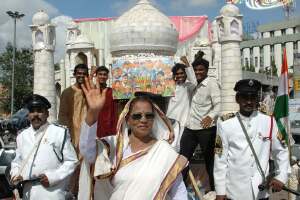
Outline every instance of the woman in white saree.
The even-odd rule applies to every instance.
[[[86,119],[81,129],[80,147],[80,151],[84,158],[84,164],[81,168],[78,199],[81,200],[93,199],[106,200],[162,200],[166,199],[177,200],[187,200],[187,192],[184,184],[182,180],[181,171],[187,164],[187,159],[175,152],[168,142],[171,142],[173,138],[172,126],[166,117],[154,103],[148,97],[136,97],[128,102],[120,116],[117,128],[118,131],[116,136],[111,136],[100,139],[96,138],[97,122],[97,117],[99,112],[103,107],[106,91],[100,91],[99,86],[92,86],[87,79],[84,86],[82,85],[88,104],[88,109]]]

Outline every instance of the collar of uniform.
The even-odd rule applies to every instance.
[[[49,123],[48,121],[38,129],[36,130],[33,129],[32,124],[31,127],[32,129],[35,135],[36,135],[42,132],[48,127]]]
[[[243,115],[239,112],[240,115],[242,120],[245,121],[243,120],[248,121],[249,121],[257,115],[257,111],[253,111],[251,115],[248,117]]]
[[[199,85],[207,86],[209,78],[208,75],[204,80],[199,83]]]

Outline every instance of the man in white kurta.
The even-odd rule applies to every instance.
[[[29,119],[31,122],[31,126],[20,132],[17,138],[17,143],[16,156],[11,165],[11,172],[12,182],[15,183],[22,180],[29,180],[38,177],[42,179],[38,182],[24,184],[23,199],[38,200],[65,200],[65,187],[68,182],[68,176],[72,174],[78,162],[76,153],[70,140],[70,136],[67,129],[58,125],[51,124],[47,122],[48,114],[48,110],[51,106],[47,99],[39,95],[34,95],[27,100],[27,107],[29,111]]]
[[[253,152],[251,150],[236,114],[232,114],[220,120],[217,126],[217,133],[215,153],[214,171],[215,187],[217,195],[217,200],[225,199],[242,200],[256,200],[269,198],[268,191],[259,191],[258,186],[263,182],[263,178],[259,170],[258,164],[256,163]],[[271,155],[278,167],[276,170],[276,176],[270,181],[270,187],[278,191],[282,189],[283,184],[287,181],[290,168],[288,149],[284,145],[277,128],[276,121],[269,116],[256,111],[258,96],[258,92],[260,89],[260,83],[255,80],[244,79],[238,82],[235,88],[237,92],[236,99],[240,106],[240,110],[238,113],[250,139],[260,164],[266,177],[269,173],[269,160]]]
[[[180,141],[189,113],[190,103],[191,97],[193,90],[197,85],[197,80],[193,68],[187,63],[186,65],[178,63],[172,68],[173,78],[176,84],[175,91],[175,95],[170,98],[166,115],[169,119],[174,119],[179,122],[179,131],[175,133],[175,139],[172,144],[178,152],[180,147]]]

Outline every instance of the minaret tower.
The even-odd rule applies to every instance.
[[[212,39],[211,43],[212,51],[212,65],[216,70],[216,76],[219,82],[221,82],[221,45],[219,41],[218,30],[218,25],[215,19],[212,23],[212,27],[211,31]]]
[[[240,43],[242,40],[242,33],[243,35],[242,26],[242,16],[239,11],[239,8],[229,1],[220,11],[220,16],[216,17],[216,19],[218,26],[218,30],[219,40],[221,44],[221,83],[222,87],[221,91],[222,107],[221,111],[224,113],[236,111],[238,110],[238,106],[235,100],[235,92],[233,89],[236,82],[242,78],[241,56],[240,49]]]
[[[50,110],[49,117],[49,121],[53,122],[57,120],[56,101],[55,79],[54,74],[54,61],[55,39],[55,26],[50,23],[49,16],[43,11],[39,11],[34,15],[32,19],[33,25],[30,26],[32,32],[32,36],[34,55],[34,86],[33,90],[35,94],[39,94],[47,98],[52,105]]]

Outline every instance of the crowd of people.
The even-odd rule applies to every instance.
[[[24,181],[22,194],[14,194],[30,200],[41,199],[63,199],[70,198],[82,200],[98,199],[105,200],[162,200],[166,199],[179,200],[188,200],[187,187],[189,183],[189,165],[198,144],[203,153],[210,189],[206,192],[215,191],[217,200],[231,199],[236,200],[245,200],[268,199],[270,189],[279,192],[287,181],[290,172],[289,153],[272,116],[264,114],[258,110],[261,83],[253,79],[239,80],[233,88],[236,92],[236,101],[240,109],[235,113],[221,114],[221,87],[216,79],[208,76],[209,62],[203,58],[204,53],[200,51],[196,54],[191,66],[185,56],[181,57],[182,63],[176,63],[172,69],[175,86],[175,95],[169,99],[167,110],[162,110],[149,94],[137,95],[128,101],[121,113],[118,113],[117,101],[112,98],[112,89],[106,85],[110,71],[104,66],[98,67],[89,74],[88,67],[84,64],[77,65],[74,70],[75,84],[64,90],[61,95],[58,124],[49,123],[47,119],[51,105],[45,97],[35,94],[26,100],[26,106],[29,111],[30,126],[18,134],[16,156],[11,165],[11,182],[16,184],[20,181]],[[271,168],[275,173],[268,182],[265,190],[259,190],[258,186],[269,179],[270,159],[275,162],[276,169]],[[178,122],[175,130],[173,121]]]

